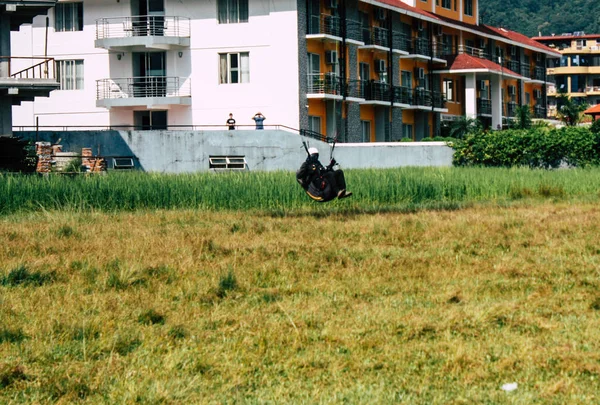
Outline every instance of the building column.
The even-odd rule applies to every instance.
[[[0,136],[12,136],[12,98],[9,96],[2,96],[0,99]],[[10,57],[11,53],[10,40],[10,19],[8,15],[4,14],[0,14],[0,56],[6,56]],[[9,77],[10,58],[0,58],[0,78],[5,78]]]
[[[502,98],[502,81],[500,76],[496,75],[492,75],[490,80],[491,94],[492,121],[492,129],[495,130],[502,127],[502,115],[503,111]]]
[[[470,73],[465,75],[465,114],[467,118],[477,118],[477,96],[476,77],[476,73]]]

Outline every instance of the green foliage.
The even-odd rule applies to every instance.
[[[216,295],[220,298],[224,298],[230,291],[237,289],[238,285],[235,275],[232,270],[228,270],[230,271],[224,276],[220,278],[218,287]]]
[[[164,324],[165,322],[165,316],[158,312],[153,309],[149,309],[138,316],[138,322],[145,325]]]
[[[470,135],[462,142],[454,143],[455,152],[454,159],[454,164],[458,166],[479,165],[497,167],[525,166],[533,168],[555,168],[564,163],[577,167],[596,165],[600,163],[600,137],[593,134],[585,128],[575,127],[569,127],[548,130],[538,127],[528,130],[514,130],[483,132]]]
[[[482,127],[481,123],[478,119],[474,118],[469,118],[462,116],[458,120],[451,122],[448,136],[452,138],[458,139],[462,139],[469,134],[474,133],[481,131]]]
[[[0,286],[6,286],[10,287],[21,286],[41,286],[54,281],[56,277],[54,272],[44,273],[37,271],[31,271],[23,265],[21,265],[8,272],[5,276],[0,276]]]
[[[5,327],[0,327],[0,344],[5,342],[14,343],[18,343],[24,340],[26,337],[22,330],[18,329],[19,330],[15,330]]]
[[[600,119],[598,119],[593,122],[589,129],[592,133],[597,134],[597,135],[600,134]]]
[[[70,173],[75,173],[84,171],[83,170],[82,161],[79,157],[74,159],[70,160],[68,164],[64,167],[63,172]]]
[[[531,128],[532,124],[532,118],[531,107],[528,105],[517,106],[515,116],[516,120],[515,125],[515,129],[527,129]]]
[[[582,0],[574,2],[565,3],[559,0],[546,0],[542,2],[535,0],[512,0],[508,2],[501,0],[482,0],[480,4],[480,23],[498,27],[504,27],[524,34],[528,36],[546,35],[566,33],[571,33],[575,31],[584,31],[588,33],[600,33],[600,20],[593,17],[600,15],[600,3],[596,0]]]
[[[28,380],[28,377],[25,373],[23,367],[19,366],[2,365],[0,368],[0,389],[6,388],[18,381]]]
[[[557,116],[559,120],[568,126],[575,126],[582,122],[583,118],[583,113],[587,108],[587,104],[578,102],[571,98],[563,91],[558,93],[557,98]]]

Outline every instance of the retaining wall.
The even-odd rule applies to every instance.
[[[109,169],[113,167],[112,159],[116,157],[132,157],[136,168],[151,172],[178,173],[204,171],[209,170],[209,156],[244,156],[248,164],[248,170],[270,171],[277,170],[296,170],[307,155],[302,145],[303,139],[320,150],[322,163],[327,164],[329,157],[329,145],[309,138],[303,138],[297,134],[281,130],[271,130],[253,131],[235,130],[233,131],[65,131],[15,132],[15,136],[34,141],[44,141],[62,145],[65,152],[78,152],[85,148],[91,148],[93,156],[101,156],[105,158]],[[412,142],[406,143],[393,142],[389,143],[372,143],[336,144],[334,156],[343,168],[388,168],[406,166],[452,166],[453,150],[442,142]]]

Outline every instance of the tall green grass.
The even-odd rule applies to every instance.
[[[334,208],[368,210],[401,209],[431,207],[449,207],[484,201],[507,201],[524,198],[597,198],[600,187],[600,169],[547,170],[483,168],[400,168],[394,169],[346,170],[347,188],[355,193],[352,198],[323,205],[310,201],[296,182],[293,172],[251,172],[218,174],[206,173],[168,175],[136,172],[89,176],[68,177],[52,175],[47,177],[4,174],[0,174],[0,215],[23,211],[56,210],[91,210],[114,211],[145,209],[185,209],[194,208],[216,210],[281,210]]]

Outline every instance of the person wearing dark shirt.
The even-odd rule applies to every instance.
[[[336,198],[340,199],[352,196],[351,192],[346,191],[345,175],[341,169],[333,170],[336,163],[335,159],[332,159],[329,165],[325,167],[319,162],[319,151],[312,147],[308,149],[308,156],[296,173],[296,177],[297,181],[310,197],[315,201],[324,202],[330,201]]]
[[[235,125],[236,121],[233,117],[233,114],[231,113],[229,114],[229,118],[226,122],[227,125],[229,130],[235,130]]]

